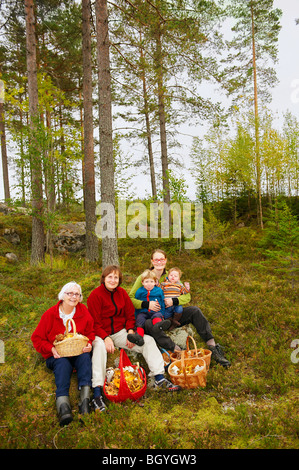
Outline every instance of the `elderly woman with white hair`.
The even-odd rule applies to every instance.
[[[54,371],[56,387],[56,405],[60,423],[61,426],[68,424],[73,420],[69,396],[70,381],[73,370],[77,371],[78,387],[80,391],[80,397],[79,410],[82,414],[90,412],[90,396],[92,371],[90,354],[92,347],[92,343],[95,338],[94,329],[94,323],[93,319],[85,305],[81,303],[83,298],[80,285],[74,282],[68,282],[61,290],[58,296],[59,302],[47,310],[42,316],[39,323],[32,335],[31,339],[35,348],[46,360],[46,364],[49,369]],[[65,333],[67,321],[69,319],[73,319],[75,323],[77,333],[84,335],[89,339],[87,346],[82,349],[82,354],[71,357],[60,357],[56,349],[53,344],[57,335]],[[72,322],[68,323],[69,333],[72,329]]]

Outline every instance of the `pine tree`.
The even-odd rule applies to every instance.
[[[45,240],[43,216],[43,199],[42,176],[42,171],[40,155],[39,143],[36,138],[36,131],[38,127],[39,118],[38,111],[38,96],[37,73],[36,46],[34,4],[33,0],[25,0],[26,32],[27,62],[28,84],[29,106],[29,110],[31,126],[30,147],[31,169],[32,177],[31,181],[32,203],[32,234],[31,257],[31,263],[36,264],[44,260],[44,250]]]
[[[98,79],[99,91],[99,120],[100,142],[101,191],[101,204],[105,203],[109,205],[107,210],[111,212],[110,227],[111,232],[110,236],[104,236],[102,239],[102,264],[103,268],[111,264],[118,265],[118,251],[116,230],[115,207],[114,165],[113,152],[112,125],[112,112],[111,85],[109,43],[107,0],[96,0],[96,16],[97,48]]]
[[[282,11],[273,8],[273,0],[233,0],[227,11],[237,20],[232,29],[236,34],[232,41],[229,42],[229,47],[236,50],[236,55],[230,54],[227,60],[232,64],[226,71],[228,78],[226,86],[230,94],[237,94],[237,98],[246,94],[249,102],[253,98],[254,107],[255,151],[256,182],[257,204],[257,212],[259,224],[263,229],[262,199],[261,176],[260,145],[260,128],[259,105],[261,101],[270,101],[269,88],[274,85],[277,79],[274,69],[269,67],[267,63],[269,58],[276,63],[277,59],[277,47],[278,35],[281,27],[279,21]]]
[[[83,94],[84,116],[84,197],[85,209],[86,231],[86,259],[89,261],[97,261],[99,256],[98,247],[98,239],[95,233],[96,219],[95,177],[94,159],[93,116],[93,100],[92,96],[93,92],[92,79],[92,62],[91,39],[91,7],[90,0],[82,0],[82,38],[83,66]]]

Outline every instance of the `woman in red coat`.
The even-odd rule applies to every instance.
[[[61,426],[73,421],[69,397],[69,392],[71,376],[74,369],[77,371],[78,383],[78,387],[80,391],[80,402],[79,409],[82,414],[90,411],[90,407],[89,403],[90,399],[91,377],[92,373],[91,366],[91,358],[90,354],[92,347],[92,342],[95,337],[93,320],[85,305],[81,304],[82,298],[81,286],[74,282],[69,282],[61,290],[58,296],[59,302],[55,305],[47,310],[42,316],[38,325],[32,335],[31,339],[35,348],[46,360],[46,364],[48,368],[54,371],[56,387],[56,404]],[[66,329],[66,324],[68,319],[73,319],[75,323],[77,333],[84,335],[89,339],[87,346],[82,349],[82,354],[71,357],[60,357],[56,349],[53,344],[55,339],[58,334],[64,334]],[[72,322],[68,322],[69,331],[72,331]]]
[[[135,309],[126,291],[120,285],[122,281],[122,274],[119,267],[111,265],[106,267],[103,271],[101,278],[101,285],[92,291],[87,300],[88,310],[94,319],[95,337],[93,344],[92,367],[92,384],[94,392],[94,398],[92,402],[95,410],[105,411],[106,407],[102,395],[102,390],[104,383],[106,371],[107,353],[113,353],[116,348],[132,349],[134,351],[142,354],[148,365],[150,372],[149,376],[154,376],[155,380],[155,387],[169,391],[177,391],[181,388],[173,384],[164,377],[164,363],[162,355],[152,337],[147,335],[144,336],[144,345],[140,346],[133,343],[128,340],[128,334],[133,334],[135,326]]]

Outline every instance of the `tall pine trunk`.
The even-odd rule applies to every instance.
[[[3,178],[4,192],[4,196],[5,200],[9,200],[10,198],[10,192],[9,177],[8,168],[7,153],[6,140],[5,127],[4,106],[4,102],[2,102],[0,97],[0,126],[1,144],[2,166]]]
[[[261,190],[261,179],[260,156],[259,129],[259,120],[258,105],[257,82],[257,74],[256,59],[255,36],[255,30],[254,17],[253,6],[251,2],[250,7],[251,11],[252,33],[252,49],[253,67],[254,89],[254,101],[255,123],[255,145],[256,167],[257,189],[257,212],[259,224],[263,230],[263,226],[262,199]]]
[[[157,194],[154,163],[152,144],[152,139],[150,121],[149,106],[148,99],[148,95],[146,83],[145,68],[146,67],[142,66],[142,79],[143,91],[144,111],[146,127],[147,140],[148,152],[150,168],[151,182],[153,200],[157,200]],[[141,46],[140,51],[141,65],[144,61],[144,56],[142,47]]]
[[[34,12],[34,4],[33,0],[25,0],[26,34],[27,66],[30,125],[31,132],[30,139],[30,153],[31,175],[32,213],[32,231],[31,254],[31,264],[35,265],[44,260],[45,239],[43,217],[43,198],[42,175],[41,152],[39,148],[39,144],[36,138],[37,134],[37,128],[39,119],[38,110],[38,95],[37,74],[36,51],[35,17]]]
[[[160,129],[161,160],[162,166],[163,191],[164,195],[164,202],[170,205],[170,190],[169,185],[168,162],[167,142],[166,125],[165,102],[163,80],[163,64],[161,36],[162,36],[159,25],[156,42],[156,63],[157,67],[156,71],[157,77],[158,99],[158,110]]]
[[[84,118],[83,124],[84,132],[84,199],[86,230],[86,260],[92,262],[98,261],[99,256],[98,243],[98,239],[95,233],[96,217],[95,177],[94,160],[93,118],[92,91],[92,65],[91,42],[91,28],[90,24],[91,10],[91,5],[90,0],[82,0],[82,41],[83,63],[83,96]]]
[[[102,264],[103,268],[111,264],[119,264],[117,240],[115,215],[111,213],[115,210],[114,164],[113,153],[112,124],[111,82],[110,69],[109,44],[108,19],[107,0],[96,0],[95,4],[96,8],[97,51],[98,75],[99,97],[99,123],[100,145],[101,194],[101,203],[108,203],[112,217],[111,220],[113,236],[104,236],[102,239]]]

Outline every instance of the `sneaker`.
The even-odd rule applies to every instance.
[[[133,343],[139,346],[143,346],[144,344],[144,340],[142,336],[137,333],[133,334],[128,334],[127,337],[128,341]]]
[[[215,346],[208,346],[208,349],[212,351],[212,356],[211,356],[215,361],[221,365],[226,368],[228,368],[232,365],[231,364],[225,357],[224,354],[223,349],[220,344],[216,344]]]
[[[171,324],[171,320],[167,319],[156,323],[153,327],[153,332],[161,330],[165,331],[169,328]]]
[[[99,397],[94,398],[91,403],[92,403],[95,412],[97,410],[101,412],[104,411],[106,411],[106,406],[103,400],[102,396],[97,396]]]
[[[181,387],[177,385],[175,385],[171,382],[165,378],[162,379],[158,381],[155,381],[155,389],[170,391],[170,392],[179,391],[181,390]]]

